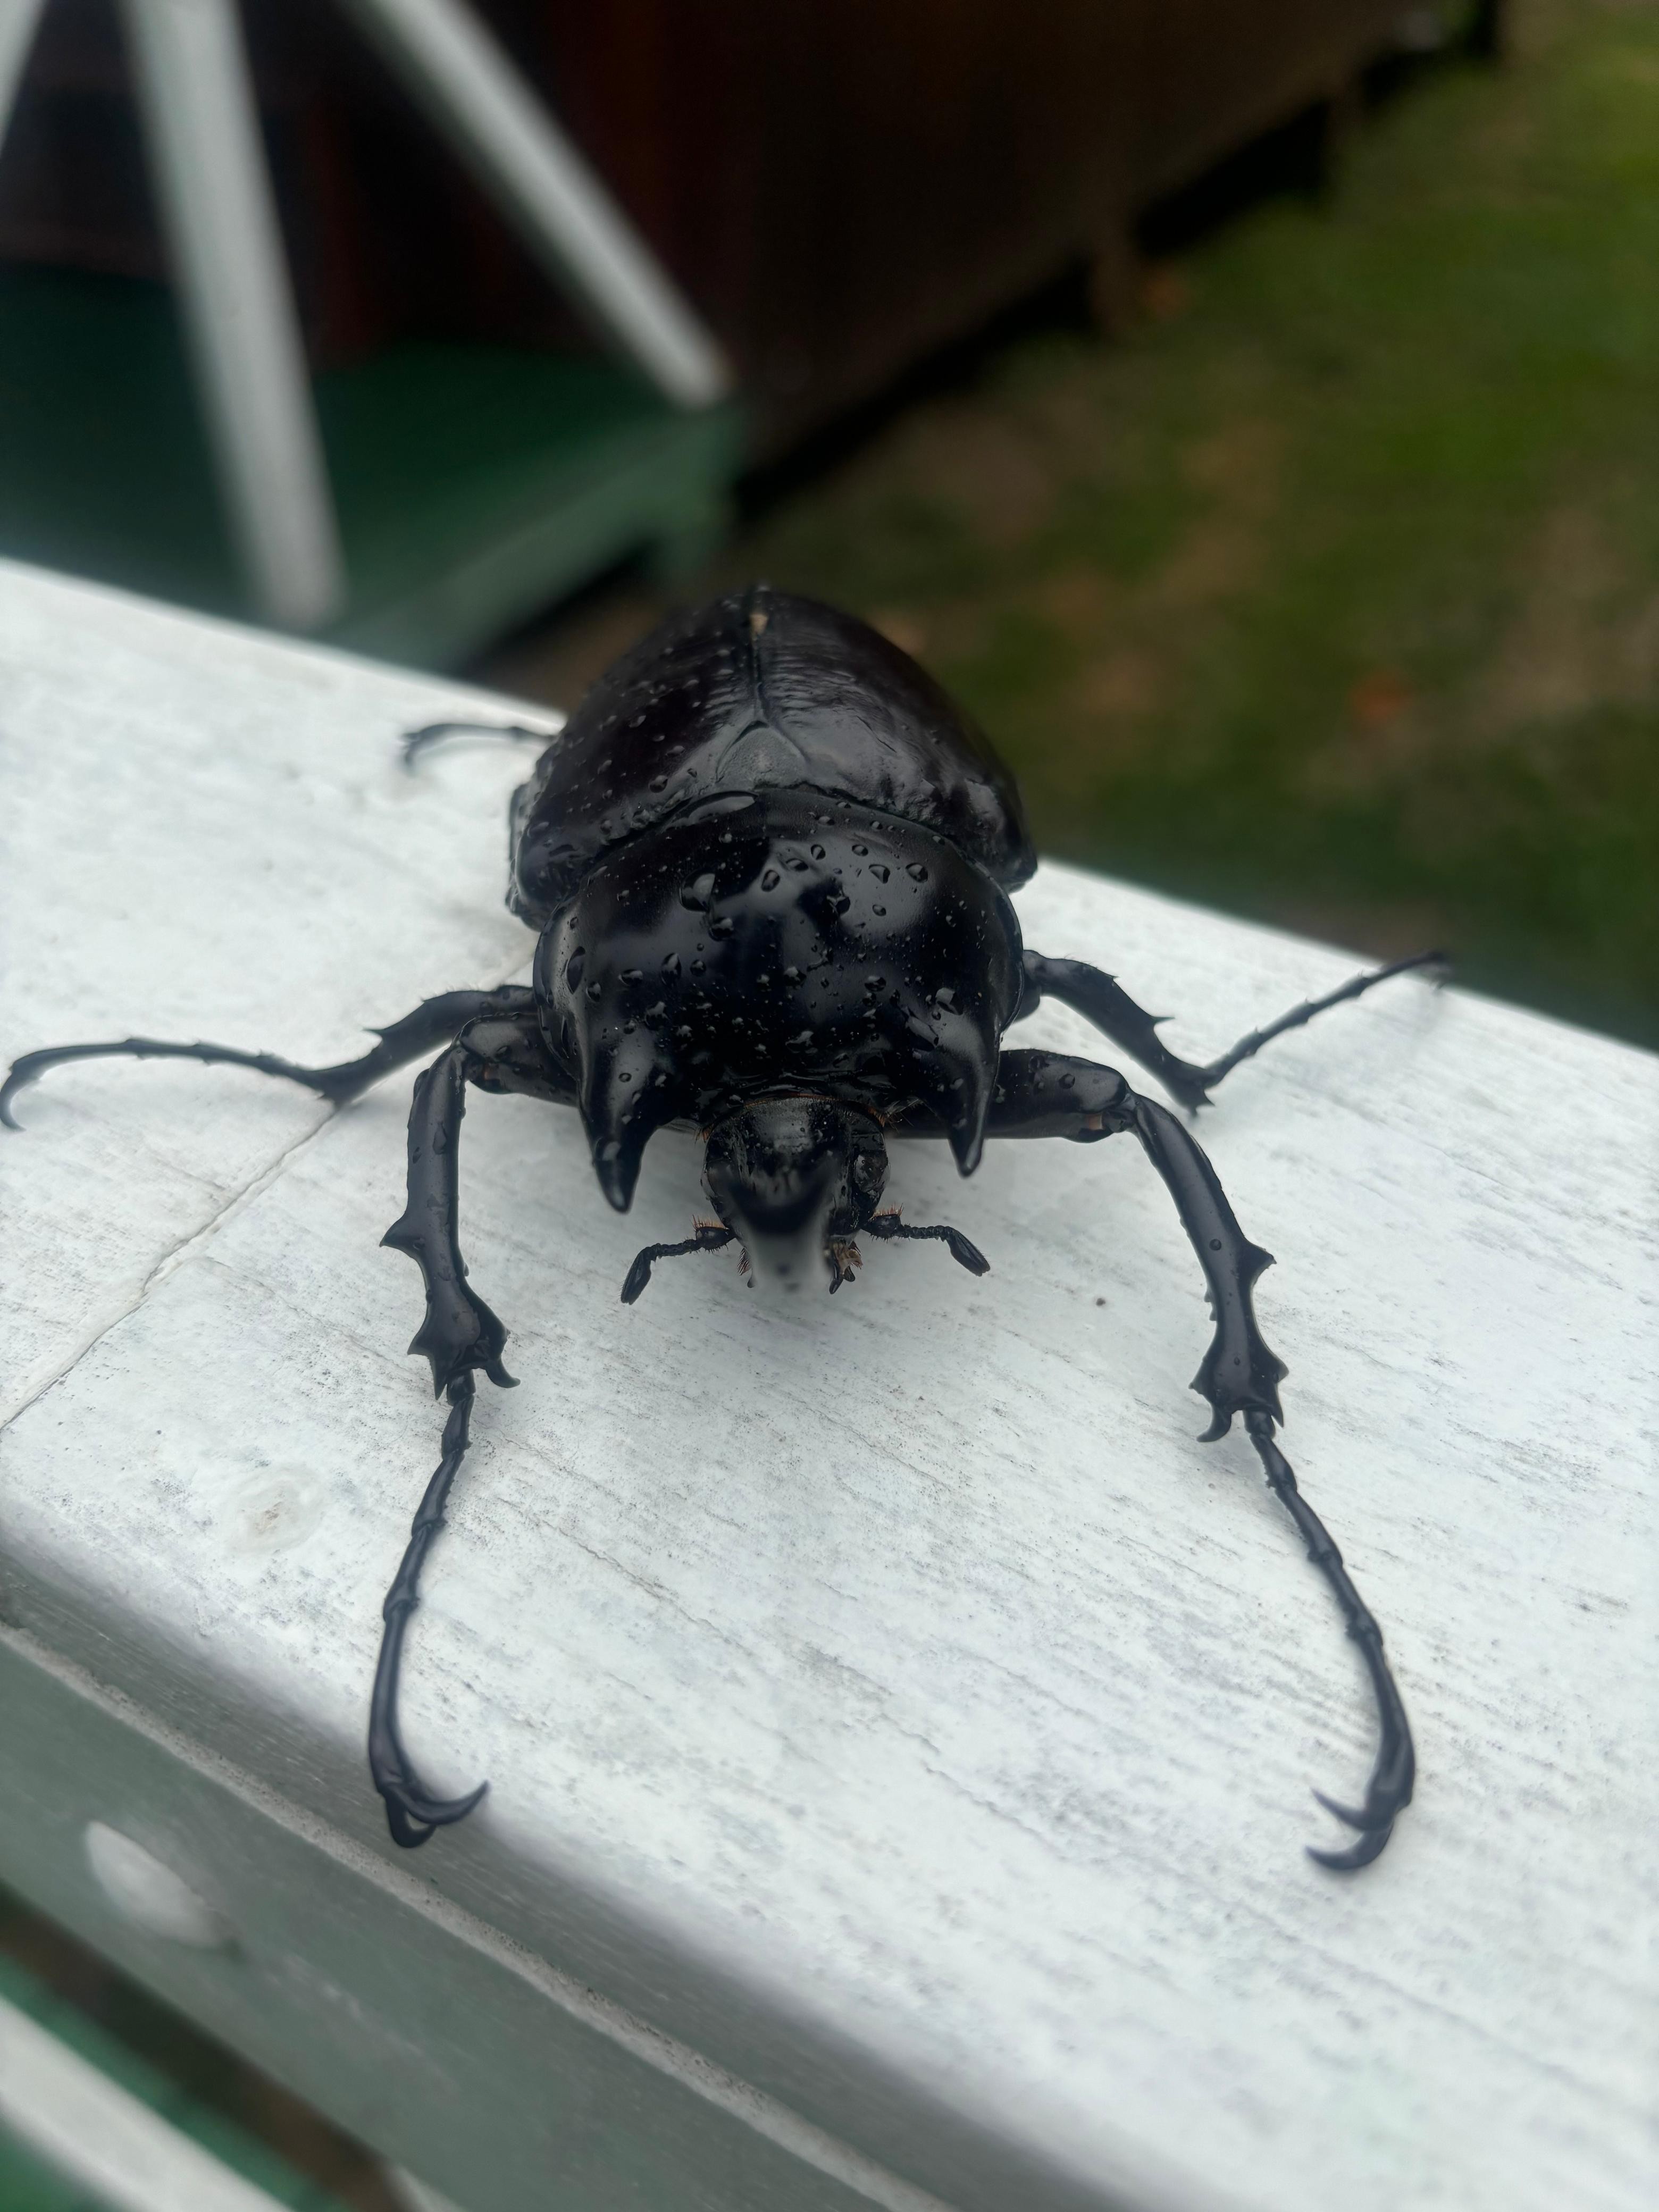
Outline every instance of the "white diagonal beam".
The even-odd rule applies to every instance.
[[[148,148],[224,494],[258,611],[270,621],[301,630],[319,626],[340,608],[345,593],[343,564],[307,367],[268,176],[248,67],[234,0],[124,0]]]
[[[107,2076],[12,2004],[0,1998],[0,2129],[27,2146],[41,2160],[113,2212],[278,2212],[276,2201],[211,2155],[145,2103]]]
[[[605,329],[672,402],[688,407],[707,406],[728,394],[732,374],[714,340],[659,266],[604,185],[483,25],[461,0],[344,0],[407,86],[536,253],[563,285],[573,286]]]
[[[0,0],[0,143],[3,142],[19,86],[37,28],[45,0]]]

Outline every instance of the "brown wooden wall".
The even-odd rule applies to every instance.
[[[1066,266],[1121,238],[1131,214],[1248,138],[1339,87],[1385,42],[1400,0],[475,0],[736,359],[756,411],[758,451],[775,451]],[[409,335],[467,336],[533,344],[582,343],[574,317],[329,0],[244,0],[268,140],[313,359],[336,362]],[[0,168],[0,257],[163,275],[111,0],[53,0]]]

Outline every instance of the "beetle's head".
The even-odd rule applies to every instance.
[[[969,1241],[954,1228],[903,1224],[896,1209],[878,1211],[889,1166],[881,1127],[872,1114],[821,1096],[787,1095],[753,1100],[723,1115],[707,1131],[703,1184],[719,1219],[698,1224],[693,1237],[676,1244],[648,1246],[637,1255],[620,1295],[630,1304],[644,1291],[657,1259],[716,1249],[738,1241],[751,1287],[788,1294],[823,1282],[832,1291],[852,1279],[861,1258],[854,1239],[860,1232],[878,1239],[938,1239],[971,1273],[984,1274],[989,1265]]]
[[[846,1249],[874,1213],[886,1182],[887,1158],[880,1127],[871,1115],[827,1098],[798,1096],[755,1100],[725,1115],[708,1130],[702,1183],[723,1226],[741,1240],[752,1283],[765,1290],[791,1293],[828,1279],[831,1289],[851,1273]]]

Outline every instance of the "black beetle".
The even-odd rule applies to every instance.
[[[416,1085],[409,1130],[408,1207],[384,1239],[421,1266],[427,1315],[413,1341],[449,1406],[441,1454],[384,1609],[385,1632],[371,1705],[369,1765],[396,1842],[412,1847],[469,1812],[483,1793],[438,1801],[423,1787],[402,1745],[396,1716],[398,1662],[421,1569],[467,1445],[477,1370],[503,1387],[506,1329],[468,1284],[457,1237],[459,1131],[467,1084],[577,1107],[605,1197],[627,1210],[649,1136],[667,1124],[702,1133],[711,1219],[683,1243],[641,1250],[620,1293],[633,1303],[658,1260],[738,1244],[750,1283],[786,1293],[852,1280],[860,1239],[935,1238],[977,1275],[988,1263],[957,1229],[909,1224],[884,1202],[890,1137],[945,1137],[968,1176],[988,1135],[1096,1140],[1133,1131],[1168,1186],[1207,1282],[1216,1333],[1194,1382],[1213,1415],[1205,1440],[1224,1437],[1237,1414],[1341,1607],[1375,1688],[1381,1741],[1362,1808],[1320,1801],[1358,1833],[1352,1846],[1311,1856],[1346,1870],[1374,1860],[1413,1792],[1413,1744],[1378,1630],[1274,1440],[1284,1367],[1259,1334],[1250,1289],[1271,1256],[1244,1237],[1208,1159],[1176,1118],[1109,1067],[1051,1052],[1003,1049],[1004,1033],[1050,994],[1080,1012],[1189,1108],[1267,1040],[1436,954],[1370,972],[1283,1017],[1204,1067],[1175,1058],[1158,1040],[1155,1020],[1095,967],[1025,950],[1007,894],[1031,877],[1036,862],[1014,781],[986,739],[910,659],[866,624],[817,604],[757,586],[669,622],[603,676],[513,799],[509,905],[538,933],[532,988],[442,994],[393,1024],[361,1059],[321,1069],[222,1047],[140,1039],[47,1048],[19,1058],[0,1092],[0,1121],[21,1088],[56,1062],[102,1055],[172,1056],[252,1066],[343,1103],[419,1054],[442,1049]],[[448,722],[410,733],[405,757],[456,727]]]

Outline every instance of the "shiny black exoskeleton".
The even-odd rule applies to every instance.
[[[970,1175],[988,1135],[1092,1141],[1132,1131],[1169,1187],[1208,1286],[1216,1332],[1196,1378],[1219,1438],[1237,1415],[1340,1601],[1376,1692],[1381,1744],[1363,1807],[1328,1807],[1359,1834],[1346,1850],[1312,1855],[1344,1870],[1374,1859],[1413,1791],[1413,1740],[1376,1627],[1273,1439],[1283,1366],[1260,1336],[1250,1289],[1271,1256],[1244,1237],[1208,1161],[1178,1119],[1109,1068],[1054,1053],[1004,1048],[1006,1030],[1049,994],[1081,1012],[1188,1107],[1271,1037],[1434,955],[1357,977],[1200,1067],[1167,1052],[1151,1018],[1105,973],[1025,949],[1009,896],[1036,863],[1013,781],[985,739],[911,659],[862,623],[813,603],[757,586],[670,622],[603,677],[540,759],[512,804],[510,904],[538,933],[532,988],[444,994],[396,1024],[358,1060],[318,1069],[228,1048],[141,1039],[52,1048],[24,1056],[0,1090],[0,1121],[21,1087],[56,1062],[113,1053],[250,1065],[343,1101],[424,1051],[442,1050],[416,1085],[409,1134],[409,1204],[385,1239],[421,1265],[428,1305],[414,1343],[450,1406],[441,1452],[391,1593],[371,1711],[370,1768],[397,1842],[414,1845],[470,1810],[483,1793],[439,1802],[421,1784],[398,1737],[395,1693],[404,1629],[450,1486],[467,1448],[477,1370],[505,1386],[505,1328],[468,1282],[457,1240],[459,1133],[466,1087],[527,1093],[578,1109],[606,1200],[628,1209],[650,1135],[666,1125],[702,1131],[712,1219],[680,1243],[643,1249],[621,1290],[632,1304],[659,1259],[739,1245],[750,1285],[785,1293],[852,1281],[862,1239],[936,1238],[976,1274],[988,1264],[957,1229],[908,1224],[885,1203],[890,1139],[943,1137]],[[406,757],[458,726],[414,732]]]

